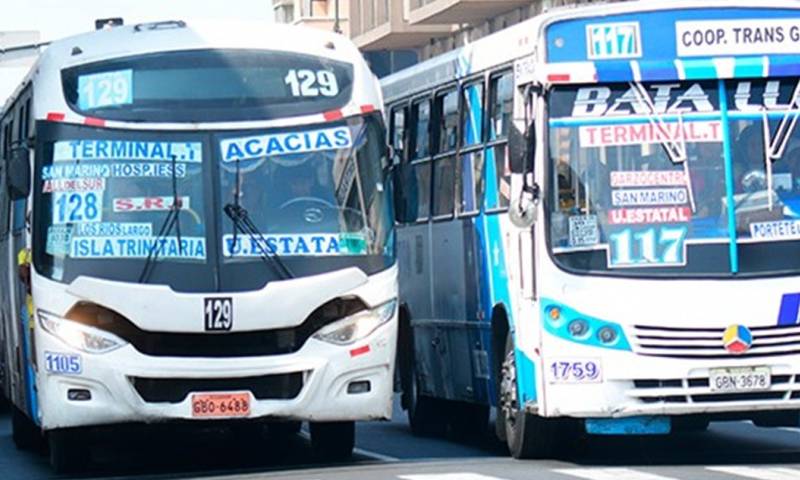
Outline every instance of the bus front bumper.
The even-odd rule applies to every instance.
[[[88,354],[70,348],[59,339],[41,330],[37,332],[38,372],[38,397],[41,426],[46,429],[138,422],[150,423],[177,420],[220,420],[219,416],[197,418],[193,413],[192,397],[199,393],[248,392],[250,401],[250,414],[245,418],[281,421],[289,420],[334,421],[391,418],[393,379],[397,325],[396,317],[353,345],[338,346],[310,338],[300,350],[292,354],[255,357],[215,358],[154,357],[141,354],[129,345],[105,354]],[[50,373],[44,363],[47,353],[56,353],[61,358],[80,359],[74,373]]]

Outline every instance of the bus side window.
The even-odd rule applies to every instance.
[[[17,234],[24,230],[25,224],[26,199],[21,199],[12,202],[13,219],[12,234]],[[18,147],[25,145],[27,130],[27,109],[25,104],[21,104],[17,113],[17,124],[16,135],[14,145]]]
[[[456,186],[457,212],[461,215],[475,214],[479,212],[483,199],[484,182],[483,175],[485,157],[482,146],[485,114],[484,113],[484,85],[482,81],[465,84],[461,89],[461,122],[462,128],[461,149],[457,164],[457,173]]]
[[[454,214],[456,184],[455,173],[455,151],[458,144],[459,102],[458,91],[454,89],[436,95],[434,122],[437,126],[436,133],[437,155],[434,161],[432,201],[434,218],[449,218]]]
[[[410,158],[415,160],[425,158],[429,156],[431,152],[430,147],[430,125],[431,103],[429,99],[418,101],[412,105],[412,116],[413,128],[411,138],[411,154]]]
[[[9,202],[8,191],[5,187],[6,181],[7,164],[6,145],[8,137],[8,124],[3,124],[0,118],[0,124],[2,127],[0,130],[0,239],[6,238],[8,234],[9,220]]]
[[[404,143],[404,137],[406,129],[406,117],[407,109],[403,106],[398,107],[394,107],[392,111],[390,131],[391,146],[398,152],[403,150],[405,146]]]
[[[415,199],[416,221],[421,222],[428,220],[430,215],[431,183],[431,163],[429,159],[431,152],[430,146],[431,104],[430,98],[413,102],[411,110],[410,135],[410,148],[409,157],[412,162],[412,166],[416,191]]]
[[[486,149],[486,185],[485,206],[486,210],[502,210],[508,207],[510,200],[510,173],[507,141],[513,109],[513,77],[510,71],[492,76],[490,82],[489,105],[489,145]]]

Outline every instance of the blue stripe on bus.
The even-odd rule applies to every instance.
[[[769,56],[769,66],[768,70],[769,76],[796,76],[800,75],[800,57],[793,55],[782,55],[778,56]]]
[[[730,136],[730,124],[728,115],[727,92],[724,79],[718,81],[719,88],[720,110],[722,127],[723,143],[723,153],[725,168],[725,173],[729,244],[729,256],[731,273],[738,273],[738,248],[736,240],[736,227],[734,193],[733,164]]]
[[[29,319],[27,301],[21,306],[20,313],[20,320],[22,324],[22,363],[24,366],[24,381],[26,393],[25,397],[26,411],[33,422],[38,425],[39,424],[38,413],[38,400],[35,385],[36,380],[32,360],[32,351],[30,339],[32,332],[29,326]]]
[[[633,72],[630,63],[627,61],[615,61],[611,62],[595,63],[598,82],[615,82],[633,80]]]
[[[683,68],[686,81],[687,80],[706,79],[718,77],[716,66],[711,59],[690,59],[681,61]]]
[[[778,318],[778,326],[785,326],[796,325],[798,322],[798,315],[800,312],[800,293],[794,293],[790,294],[784,294],[782,297]]]
[[[734,78],[759,78],[763,76],[764,72],[764,57],[744,57],[740,58],[735,58],[734,63]]]
[[[678,72],[674,62],[662,62],[654,61],[652,62],[640,62],[639,64],[640,68],[641,80],[646,82],[650,81],[673,80],[678,78]]]

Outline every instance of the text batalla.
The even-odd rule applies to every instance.
[[[71,140],[55,142],[53,157],[55,162],[63,161],[120,160],[159,161],[172,161],[174,156],[176,162],[202,162],[202,145],[198,142],[154,142],[123,140]]]
[[[158,256],[162,258],[175,258],[206,259],[206,246],[204,237],[192,237],[182,236],[180,243],[176,237],[161,238],[157,243],[155,238],[142,237],[136,238],[99,237],[87,238],[73,238],[71,244],[70,257],[75,258],[146,258],[153,249],[158,249]]]
[[[224,162],[230,162],[265,157],[349,148],[353,145],[349,127],[332,128],[290,133],[280,133],[237,138],[226,140],[220,142]]]

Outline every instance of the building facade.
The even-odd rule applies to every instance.
[[[312,23],[314,3],[326,3],[325,13],[337,2],[349,12],[347,33],[364,53],[378,75],[382,76],[456,48],[534,16],[549,8],[617,0],[272,0],[276,11],[276,21],[298,24],[311,24],[325,28],[331,27],[323,22]],[[298,6],[306,8],[305,12],[311,12],[311,16],[297,18]]]
[[[349,36],[349,27],[348,14],[350,5],[348,0],[273,0],[274,17],[276,22],[289,24],[309,26],[326,30],[337,31]]]

